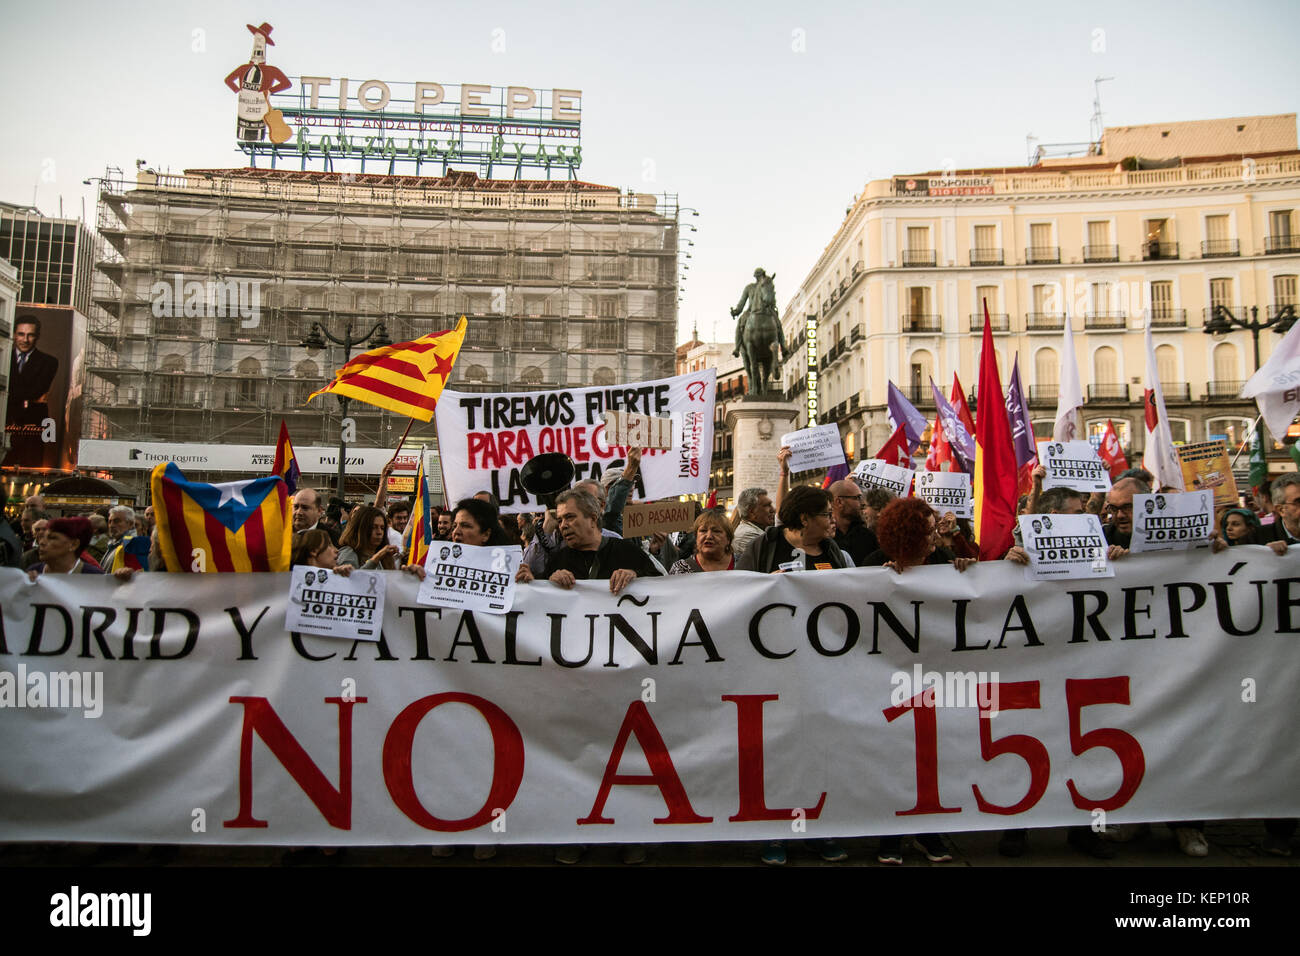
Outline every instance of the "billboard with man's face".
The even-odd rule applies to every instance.
[[[8,373],[7,415],[5,428],[10,446],[0,466],[5,470],[34,470],[71,473],[76,465],[77,444],[80,440],[86,318],[71,307],[20,305],[15,309],[12,356]]]

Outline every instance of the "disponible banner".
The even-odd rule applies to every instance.
[[[418,605],[414,577],[387,571],[381,638],[355,641],[285,632],[289,575],[139,575],[129,584],[88,576],[45,576],[32,585],[21,572],[0,568],[0,840],[319,845],[712,841],[974,830],[1118,822],[1300,816],[1300,752],[1292,742],[1300,711],[1300,579],[1293,564],[1260,546],[1241,546],[1221,554],[1129,556],[1103,581],[1046,582],[1026,592],[1019,567],[996,561],[969,568],[855,569],[774,576],[742,572],[638,580],[616,597],[599,581],[566,592],[544,581],[521,586],[507,615]]]
[[[495,493],[505,514],[540,510],[540,504],[520,483],[520,470],[534,456],[557,451],[566,454],[575,462],[575,481],[598,477],[606,467],[623,467],[627,448],[606,442],[605,412],[616,410],[672,420],[671,449],[645,451],[636,481],[635,499],[660,499],[707,492],[711,466],[716,378],[713,368],[686,375],[626,385],[498,394],[442,392],[437,403],[436,420],[447,501],[454,502],[485,490]]]

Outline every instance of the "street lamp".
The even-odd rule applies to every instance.
[[[344,351],[344,366],[349,361],[353,347],[369,344],[379,347],[390,345],[392,341],[387,332],[383,321],[379,321],[363,336],[353,337],[353,324],[349,321],[345,328],[343,338],[338,338],[327,330],[318,322],[313,322],[308,333],[301,342],[302,347],[311,350],[322,350],[326,348],[325,338],[342,347]],[[342,499],[344,495],[346,449],[345,431],[341,423],[336,496]],[[340,395],[341,417],[346,421],[350,401],[348,397]]]
[[[1259,332],[1272,327],[1280,335],[1288,332],[1297,319],[1296,307],[1290,304],[1274,307],[1274,315],[1262,323],[1258,319],[1259,306],[1250,307],[1250,322],[1238,317],[1221,304],[1211,308],[1211,318],[1206,322],[1203,332],[1209,336],[1227,334],[1233,331],[1234,326],[1249,330],[1252,334],[1254,350],[1254,367],[1257,372],[1260,364]]]

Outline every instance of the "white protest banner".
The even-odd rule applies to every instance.
[[[517,546],[475,546],[457,543],[435,541],[430,545],[425,564],[426,575],[418,590],[417,599],[421,604],[478,611],[490,614],[505,614],[512,608],[515,589],[515,575],[522,561],[522,549]]]
[[[520,484],[519,473],[525,463],[538,454],[561,451],[575,461],[575,481],[598,477],[606,467],[623,465],[627,449],[605,442],[604,412],[613,409],[670,418],[677,441],[672,451],[646,450],[636,480],[635,499],[652,499],[707,493],[711,466],[716,375],[712,368],[686,375],[626,385],[500,394],[466,394],[445,389],[439,396],[436,412],[439,447],[448,500],[455,501],[486,489],[498,496],[502,513],[511,514],[540,510],[538,503]]]
[[[345,845],[782,840],[801,809],[808,838],[1086,824],[1102,808],[1111,822],[1300,817],[1300,749],[1293,744],[1300,698],[1291,693],[1244,694],[1241,675],[1259,675],[1282,689],[1300,685],[1300,577],[1266,548],[1245,545],[1224,553],[1135,555],[1116,564],[1116,579],[1026,587],[1011,562],[984,562],[960,573],[947,566],[766,575],[744,572],[637,579],[618,597],[602,582],[522,584],[505,616],[421,606],[413,576],[388,571],[382,639],[349,643],[283,630],[289,575],[140,573],[125,585],[105,576],[0,574],[0,831],[7,840],[188,844]],[[995,708],[997,739],[1020,734],[1045,758],[1011,772],[980,743]],[[209,825],[195,833],[189,810],[200,793]],[[659,704],[643,699],[645,679],[660,679]]]
[[[6,841],[299,845],[654,842],[783,839],[801,809],[809,838],[1087,824],[1101,808],[1110,822],[1300,817],[1300,749],[1293,746],[1300,696],[1286,692],[1244,696],[1242,674],[1281,688],[1300,686],[1300,577],[1267,548],[1245,545],[1224,553],[1134,555],[1117,564],[1115,579],[1026,587],[1011,562],[983,562],[961,573],[948,566],[767,575],[739,571],[638,579],[617,597],[599,580],[564,590],[544,581],[519,586],[511,612],[496,616],[419,605],[414,577],[389,571],[381,640],[348,643],[283,630],[289,575],[141,573],[125,584],[106,576],[0,573],[0,827]],[[988,716],[997,709],[996,739],[1019,734],[1044,758],[1027,765],[987,755]],[[189,810],[200,793],[209,825],[195,833]],[[659,679],[658,703],[643,699],[646,679]]]
[[[289,598],[286,607],[285,630],[344,639],[375,641],[379,640],[384,608],[385,582],[378,573],[356,570],[345,576],[329,569],[298,565],[291,570]]]
[[[867,459],[858,464],[851,476],[860,487],[882,487],[898,497],[906,497],[910,490],[915,472],[911,469],[897,466],[879,459]]]
[[[623,537],[628,538],[643,537],[659,533],[691,530],[698,512],[695,500],[683,502],[670,500],[659,502],[652,502],[625,506],[623,514]]]
[[[1129,550],[1135,554],[1163,550],[1185,550],[1196,545],[1208,544],[1214,524],[1214,492],[1209,490],[1184,493],[1137,494],[1133,496],[1133,531]]]
[[[941,514],[951,512],[958,518],[974,519],[970,475],[960,472],[920,471],[915,480],[917,497],[927,502]]]
[[[1112,577],[1115,571],[1107,558],[1108,547],[1098,516],[1091,514],[1022,515],[1018,519],[1024,547],[1030,557],[1030,564],[1024,571],[1024,577],[1029,580]]]
[[[1043,489],[1062,487],[1086,493],[1109,491],[1112,485],[1108,468],[1101,460],[1095,448],[1085,439],[1063,442],[1038,442],[1039,461],[1047,471],[1043,481]]]
[[[668,450],[673,447],[672,418],[658,418],[653,416],[616,410],[608,410],[604,413],[605,443],[631,448],[649,448]]]
[[[789,472],[796,473],[826,467],[846,464],[838,426],[833,423],[797,430],[781,436],[781,446],[791,448],[792,455],[789,461]]]

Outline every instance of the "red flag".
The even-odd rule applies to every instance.
[[[911,452],[905,430],[905,423],[901,422],[891,436],[874,457],[900,467],[912,468]]]
[[[717,494],[716,489],[711,490],[705,505],[705,509],[714,509],[717,505]]]
[[[967,403],[964,391],[956,373],[954,373],[952,391],[950,397],[950,402],[967,431],[969,435],[974,436],[976,432],[975,424]]]
[[[981,560],[999,560],[1014,543],[1012,531],[1015,523],[1018,500],[1016,456],[996,359],[986,302],[978,387],[979,411],[976,434],[977,456],[974,479],[975,529]]]
[[[1100,459],[1107,465],[1111,479],[1116,478],[1120,473],[1128,468],[1128,463],[1125,457],[1112,421],[1108,420],[1106,428],[1103,433],[1098,451]]]
[[[951,447],[944,435],[941,416],[936,416],[931,431],[931,441],[924,467],[930,471],[944,471],[943,465],[952,463],[952,456]]]

